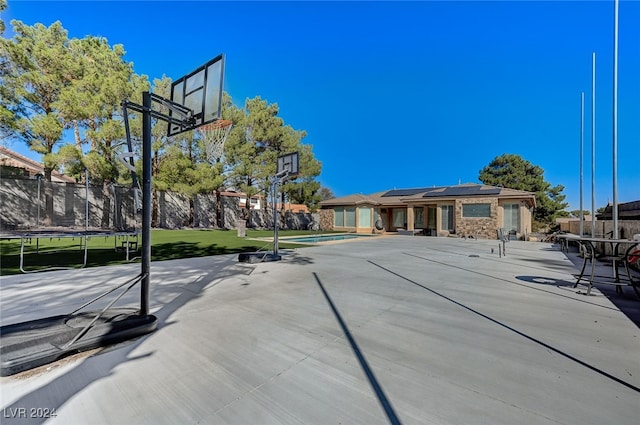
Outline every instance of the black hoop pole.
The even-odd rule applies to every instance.
[[[150,92],[143,92],[142,130],[143,184],[142,227],[142,257],[141,272],[142,276],[141,285],[141,295],[140,316],[148,316],[149,312],[149,294],[151,251],[151,179],[152,175],[151,168],[151,152],[152,148],[151,137],[151,114],[152,100]]]

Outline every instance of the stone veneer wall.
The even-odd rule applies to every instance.
[[[456,234],[462,236],[479,236],[485,238],[492,239],[496,239],[496,231],[498,227],[498,198],[463,198],[455,200],[455,206],[454,210],[456,227]],[[486,204],[491,204],[491,216],[487,218],[466,218],[462,216],[462,204]]]
[[[319,209],[320,230],[324,230],[326,231],[333,230],[334,218],[334,209]]]

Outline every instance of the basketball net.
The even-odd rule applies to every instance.
[[[212,123],[201,126],[197,129],[205,146],[207,160],[211,163],[219,162],[223,155],[224,151],[224,144],[232,128],[232,121],[220,119]]]

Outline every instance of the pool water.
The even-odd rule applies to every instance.
[[[313,243],[317,243],[329,241],[336,241],[352,239],[361,238],[371,237],[373,235],[357,234],[321,234],[323,235],[318,235],[288,238],[279,240],[282,242]]]

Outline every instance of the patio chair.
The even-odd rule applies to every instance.
[[[640,234],[635,234],[632,240],[638,241],[638,244],[632,245],[626,250],[623,263],[625,268],[626,273],[631,285],[638,296],[640,297],[640,277],[637,276],[635,271],[630,270],[634,267],[640,267]]]

